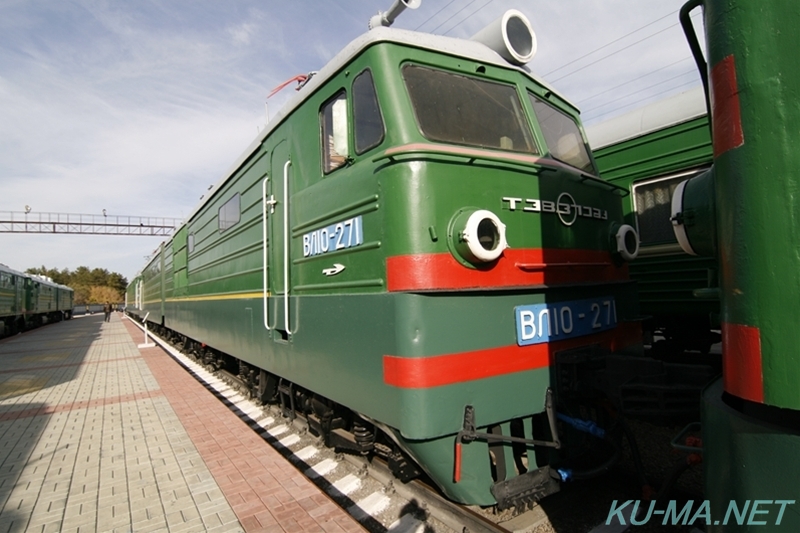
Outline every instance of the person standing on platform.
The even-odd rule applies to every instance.
[[[105,315],[105,322],[110,322],[110,317],[112,310],[112,305],[107,301],[104,306],[103,308]]]

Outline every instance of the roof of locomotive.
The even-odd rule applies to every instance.
[[[73,289],[65,285],[60,284],[55,282],[50,278],[45,276],[34,274],[26,274],[26,276],[33,280],[35,280],[42,284],[48,285],[57,288],[64,289],[72,291]]]
[[[448,55],[465,58],[508,69],[517,70],[554,94],[578,111],[577,106],[540,78],[532,74],[526,66],[517,66],[508,62],[492,49],[480,42],[425,33],[384,27],[379,27],[368,31],[352,41],[311,78],[279,112],[256,137],[218,182],[205,194],[203,199],[185,220],[185,223],[191,220],[214,195],[219,188],[225,183],[258,148],[269,135],[297,108],[340,70],[350,63],[358,55],[372,45],[385,42],[394,43],[437,52]]]
[[[45,284],[55,287],[63,289],[67,289],[72,291],[73,289],[69,287],[55,282],[50,278],[34,274],[29,274],[22,272],[16,270],[11,268],[4,264],[0,263],[0,271],[18,276],[25,278],[32,279]]]
[[[592,151],[688,121],[706,115],[707,111],[703,87],[699,86],[694,88],[600,123],[585,127]]]
[[[8,266],[4,264],[0,263],[0,271],[4,272],[23,277],[28,277],[31,275],[16,270],[11,268]]]

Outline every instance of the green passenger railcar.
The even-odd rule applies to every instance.
[[[147,319],[207,363],[234,374],[264,400],[281,401],[290,417],[299,411],[324,438],[363,452],[383,453],[400,478],[414,477],[420,467],[451,499],[472,504],[505,506],[540,498],[558,489],[558,476],[568,477],[568,456],[556,450],[556,403],[567,412],[572,396],[556,387],[556,362],[613,353],[640,353],[642,345],[634,287],[628,280],[626,261],[636,255],[637,236],[624,222],[621,198],[628,190],[599,179],[575,107],[521,65],[533,54],[535,41],[525,18],[512,10],[493,26],[514,47],[496,52],[483,43],[379,27],[359,37],[304,83],[288,106],[267,127],[130,284],[127,295],[128,312]],[[512,447],[510,436],[523,440]]]
[[[630,277],[636,281],[641,312],[651,317],[644,325],[646,334],[651,337],[655,334],[663,336],[670,348],[708,351],[712,343],[719,342],[719,307],[717,262],[713,258],[684,255],[674,234],[670,220],[670,201],[673,192],[679,183],[708,169],[713,159],[710,134],[703,90],[699,87],[587,128],[587,133],[600,174],[604,179],[630,190],[631,194],[624,200],[625,221],[637,229],[641,240],[639,256],[630,265]]]

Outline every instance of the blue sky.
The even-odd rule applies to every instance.
[[[271,89],[293,76],[319,69],[350,41],[367,30],[368,18],[391,5],[389,0],[240,0],[133,0],[128,2],[93,0],[2,0],[0,10],[0,211],[22,211],[27,204],[36,212],[84,213],[176,217],[188,216],[210,184],[216,183],[265,124],[265,100]],[[467,38],[513,7],[527,15],[537,35],[538,53],[528,66],[579,106],[588,125],[700,84],[676,18],[683,0],[422,0],[421,8],[401,14],[394,27]],[[0,234],[0,262],[19,270],[39,266],[75,269],[79,265],[106,268],[132,278],[160,242],[160,238],[22,234]],[[268,101],[273,117],[293,91],[289,87]]]

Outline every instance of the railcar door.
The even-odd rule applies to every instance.
[[[267,283],[265,294],[265,326],[272,331],[273,339],[277,341],[288,341],[292,331],[290,306],[291,241],[289,215],[290,203],[290,188],[292,168],[287,140],[281,140],[272,151],[270,163],[270,173],[264,184],[264,197],[265,218],[264,245],[266,250],[265,279]]]
[[[181,297],[186,295],[188,282],[188,229],[185,225],[177,231],[173,240],[173,297]]]
[[[32,281],[28,278],[21,278],[20,281],[22,284],[23,292],[22,290],[21,307],[21,314],[27,320],[25,316],[32,308],[31,301],[32,303]]]

